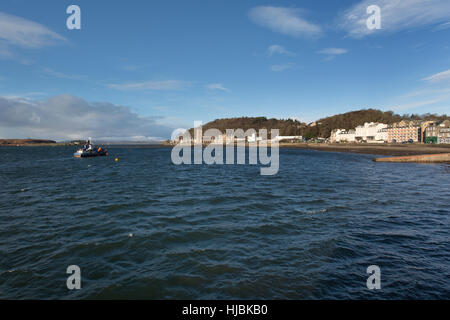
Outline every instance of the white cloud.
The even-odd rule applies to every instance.
[[[304,12],[300,9],[282,7],[262,6],[258,6],[251,9],[249,15],[250,19],[255,23],[259,25],[270,29],[275,32],[295,37],[316,37],[321,35],[322,31],[321,27],[309,22],[300,16]]]
[[[320,50],[318,53],[326,55],[340,55],[348,53],[348,51],[347,49],[339,48],[325,48],[327,49]]]
[[[60,95],[44,101],[25,98],[0,97],[0,135],[4,138],[48,138],[56,140],[75,139],[84,139],[90,136],[96,139],[104,139],[111,138],[136,140],[132,137],[155,137],[168,138],[173,129],[168,126],[159,124],[159,117],[141,117],[126,107],[105,102],[91,103],[71,95]]]
[[[41,24],[19,17],[0,12],[0,40],[9,45],[13,45],[28,48],[40,48],[45,46],[54,44],[60,41],[65,41],[66,39],[58,34],[50,30]]]
[[[438,82],[446,80],[450,80],[450,69],[448,70],[443,72],[437,73],[423,79],[422,80],[433,82]]]
[[[388,32],[390,33],[438,24],[449,21],[450,17],[450,0],[363,0],[342,13],[337,20],[340,27],[348,32],[349,36],[356,38],[361,38],[374,33],[381,34]],[[381,30],[368,30],[366,23],[369,16],[366,11],[369,5],[376,5],[380,7],[381,11]]]
[[[275,54],[285,55],[289,56],[293,56],[296,55],[292,52],[288,51],[285,47],[278,45],[273,45],[268,48],[268,56],[270,57],[274,55]]]
[[[274,72],[279,72],[284,71],[290,69],[292,69],[294,66],[293,62],[288,64],[283,64],[275,65],[271,66],[271,70]]]
[[[207,89],[212,90],[218,90],[227,92],[231,92],[230,91],[228,88],[224,87],[224,85],[220,83],[214,83],[207,85]]]
[[[137,82],[133,83],[115,84],[109,84],[108,87],[119,90],[126,91],[140,90],[141,91],[165,90],[180,90],[184,89],[190,85],[190,83],[185,81],[173,80],[168,80],[164,81],[157,81]]]

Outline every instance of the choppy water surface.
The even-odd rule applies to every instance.
[[[112,148],[108,158],[72,159],[73,148],[8,148],[0,148],[0,298],[70,298],[229,299],[383,298],[450,298],[450,232],[449,223],[450,175],[447,165],[391,164],[372,163],[372,156],[287,149],[280,150],[280,170],[277,176],[260,176],[258,166],[229,165],[215,166],[174,166],[170,159],[170,149]],[[82,290],[70,292],[66,286],[66,267],[77,264],[82,269]],[[382,274],[382,291],[370,292],[366,286],[368,265],[380,265]]]

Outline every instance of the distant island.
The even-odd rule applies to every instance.
[[[82,145],[87,141],[83,140],[63,141],[59,142],[53,140],[45,139],[33,139],[29,138],[27,139],[0,139],[0,147],[3,146],[7,147],[8,146],[80,146]],[[103,145],[110,145],[123,146],[121,145],[130,146],[156,146],[161,145],[161,141],[100,141],[96,141],[96,144]]]
[[[38,139],[0,139],[0,146],[31,146],[35,145],[36,146],[40,146],[57,145],[57,142],[52,140]]]

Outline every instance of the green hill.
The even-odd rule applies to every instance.
[[[253,129],[257,130],[262,129],[268,129],[270,134],[270,129],[280,129],[280,135],[291,136],[296,135],[300,135],[308,125],[295,120],[288,119],[290,120],[268,119],[265,117],[243,117],[241,118],[232,118],[218,119],[208,123],[203,126],[203,131],[205,131],[212,128],[217,129],[224,133],[225,133],[227,129],[242,129],[245,131],[249,129]],[[193,129],[191,129],[191,134],[193,133]]]

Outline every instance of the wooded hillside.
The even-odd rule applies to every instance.
[[[354,111],[323,118],[310,125],[291,119],[285,120],[281,119],[268,119],[265,117],[247,117],[218,119],[208,123],[203,126],[203,131],[212,128],[218,129],[224,133],[228,129],[240,129],[247,130],[252,128],[256,130],[262,129],[266,129],[270,132],[271,129],[280,129],[280,135],[289,136],[301,135],[308,139],[319,137],[325,138],[329,137],[333,129],[352,129],[367,122],[377,122],[390,124],[404,120],[441,120],[450,119],[447,115],[439,115],[429,114],[419,115],[415,114],[409,115],[398,115],[391,111],[384,112],[376,109],[363,109],[365,110]]]

